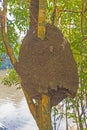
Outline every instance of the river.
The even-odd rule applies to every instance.
[[[11,130],[38,130],[38,129],[34,120],[28,108],[24,95],[22,89],[17,89],[15,86],[11,87],[7,87],[2,84],[1,81],[6,72],[7,71],[0,70],[0,123],[4,125]]]

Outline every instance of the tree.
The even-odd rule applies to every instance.
[[[44,122],[44,119],[46,118],[47,121],[47,117],[49,121],[48,120],[49,124],[48,122],[47,127],[49,127],[49,129],[51,129],[50,126],[51,126],[50,117],[49,119],[50,115],[48,114],[46,114],[46,117],[45,116],[43,113],[45,113],[42,111],[44,111],[42,106],[43,106],[46,108],[47,108],[48,113],[50,113],[50,105],[48,105],[46,104],[50,104],[49,101],[50,101],[49,96],[47,96],[43,94],[42,96],[42,100],[36,100],[36,104],[40,104],[38,105],[38,109],[37,109],[37,105],[35,105],[30,97],[25,90],[26,89],[23,89],[26,96],[27,100],[28,103],[32,113],[34,117],[35,118],[38,123],[37,123],[40,129],[43,127],[44,130],[45,128],[41,125],[44,123],[41,122],[39,122],[39,120],[42,121],[39,119],[43,119],[43,122]],[[4,43],[6,43],[5,45],[7,52],[7,53],[10,57],[11,61],[14,66],[15,67],[16,67],[15,65],[17,62],[11,47],[9,46],[8,41],[9,43],[7,36],[7,34],[3,25],[5,25],[6,19],[5,21],[6,14],[5,14],[7,9],[6,8],[6,3],[5,1],[4,8],[5,10],[0,13],[4,12],[3,13],[2,15],[3,17],[4,15],[3,20],[2,24],[3,22],[2,28],[3,26],[2,31]],[[45,29],[45,25],[44,27],[42,23],[40,28],[40,25],[39,27],[40,23],[39,22],[38,27],[38,32],[39,38],[40,36],[43,40],[44,39]],[[56,17],[57,19],[55,11],[56,5],[53,11],[52,18],[52,23],[55,23],[56,25]],[[38,111],[40,110],[40,114],[37,116],[40,116],[40,117],[38,117],[38,122],[37,120],[36,113],[35,111],[37,110]],[[61,10],[58,10],[58,19],[59,19],[61,14]],[[41,15],[44,17],[39,20],[43,20],[40,22],[44,21],[45,23],[45,16]],[[31,27],[32,29],[34,24],[32,20],[30,28]],[[64,10],[64,7],[62,7],[62,10],[65,11],[67,10]],[[53,51],[53,49],[51,46],[50,50]],[[45,101],[46,105],[45,103],[46,106],[44,106],[44,101],[45,99]],[[16,4],[17,0],[15,3],[17,6],[17,2]],[[49,108],[48,110],[47,105]],[[21,27],[21,25],[18,26]],[[43,8],[43,10],[42,13],[44,10]],[[41,117],[43,117],[44,115],[44,118]],[[46,102],[47,100],[48,102]],[[41,33],[42,32],[44,33]]]

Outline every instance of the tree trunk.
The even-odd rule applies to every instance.
[[[32,100],[24,89],[23,89],[27,102],[30,110],[36,122],[39,129],[40,130],[52,130],[51,119],[51,111],[50,100],[49,96],[47,96],[43,94],[42,95],[41,99],[39,99],[37,105],[34,104]]]
[[[39,130],[52,130],[51,121],[51,112],[50,99],[49,97],[43,94],[42,95],[42,99],[39,100],[38,109],[38,124]]]
[[[38,20],[38,33],[37,31],[38,38],[42,39],[43,41],[45,37],[46,27],[45,29],[46,21],[46,0],[39,0],[39,7]]]

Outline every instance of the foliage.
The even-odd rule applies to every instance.
[[[87,127],[86,119],[87,121],[87,119],[85,111],[86,111],[87,107],[87,12],[84,10],[87,10],[87,7],[86,0],[71,0],[65,1],[67,0],[61,0],[63,1],[56,0],[56,7],[54,1],[55,0],[47,0],[47,10],[46,21],[50,23],[52,23],[52,20],[54,20],[55,27],[56,26],[60,28],[60,29],[68,40],[70,44],[75,59],[77,64],[79,77],[79,89],[76,97],[74,98],[76,99],[67,98],[65,102],[62,103],[65,104],[67,103],[66,107],[67,111],[67,116],[68,120],[71,119],[73,119],[73,121],[76,125],[78,130],[78,128],[81,129],[86,129]],[[26,1],[26,2],[23,0],[19,1],[21,0],[8,0],[8,28],[9,42],[10,44],[13,48],[16,56],[18,57],[20,46],[23,38],[26,34],[27,30],[29,27],[29,21],[30,23],[29,14],[29,0]],[[3,83],[8,85],[11,86],[12,84],[19,83],[19,79],[14,70],[12,70],[10,71],[12,72],[8,71],[9,75],[8,75],[3,79]],[[2,39],[0,33],[0,55],[5,52],[5,48],[4,48]],[[64,115],[66,115],[65,112],[65,105],[62,105],[61,110]],[[54,14],[54,19],[52,19],[53,17]],[[54,13],[54,9],[56,10]],[[58,112],[55,114],[59,114]],[[59,106],[58,109],[59,111]]]
[[[3,79],[2,82],[3,84],[9,86],[7,87],[11,87],[13,85],[19,85],[20,84],[20,80],[19,77],[14,69],[7,69],[7,71],[6,75]]]

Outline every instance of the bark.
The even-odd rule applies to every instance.
[[[36,30],[38,26],[38,16],[39,4],[39,0],[31,0],[30,3],[30,11],[29,9],[30,13],[30,30]]]
[[[36,122],[39,129],[40,130],[52,130],[51,119],[51,113],[50,98],[49,97],[43,94],[42,93],[42,97],[38,100],[36,104],[34,104],[34,103],[30,97],[27,93],[26,90],[23,89],[25,96],[26,97],[29,108]]]
[[[51,111],[50,100],[49,96],[47,96],[43,94],[42,95],[42,99],[39,100],[38,111],[39,115],[38,116],[38,124],[39,130],[52,130],[51,119]]]
[[[37,36],[41,39],[43,40],[45,37],[45,27],[46,13],[46,0],[41,1],[43,0],[31,0],[30,5],[30,30],[32,31],[34,31],[32,30],[37,31]]]
[[[46,0],[39,0],[39,8],[38,21],[38,38],[42,39],[43,41],[45,37],[45,33],[46,29],[45,27],[46,21],[45,22],[46,19]]]
[[[26,90],[23,88],[23,91],[27,101],[28,106],[35,120],[37,121],[36,111],[34,102],[33,101],[30,97]],[[37,123],[37,125],[38,125],[38,124]]]
[[[5,0],[3,0],[3,9],[4,10],[0,11],[1,22],[0,20],[1,24],[1,31],[4,44],[4,45],[6,49],[6,51],[14,67],[17,61],[14,55],[14,53],[9,43],[7,32],[7,1]]]

